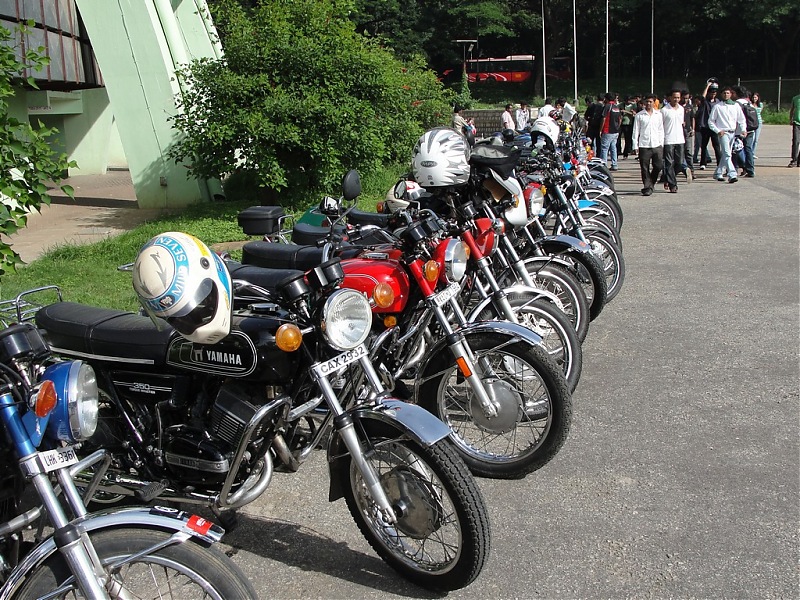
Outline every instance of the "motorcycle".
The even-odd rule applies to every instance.
[[[110,460],[102,449],[79,461],[80,445],[93,434],[97,422],[98,396],[94,372],[89,364],[81,361],[56,361],[36,328],[24,320],[22,312],[31,307],[23,295],[0,305],[5,327],[0,333],[0,426],[5,433],[0,459],[0,599],[61,598],[77,595],[88,598],[131,598],[135,597],[184,598],[195,590],[216,599],[257,597],[250,584],[232,560],[209,545],[219,541],[225,531],[206,519],[165,507],[120,509],[99,515],[88,514],[85,504],[98,482],[91,482],[83,498],[74,479],[75,472],[91,468],[102,470]],[[42,504],[24,511],[23,492],[30,483]],[[23,531],[38,522],[39,528],[32,541]],[[54,530],[50,536],[42,534],[47,520]]]
[[[159,330],[147,316],[58,301],[37,311],[35,322],[61,356],[80,356],[95,368],[102,399],[98,429],[85,446],[108,449],[113,461],[97,488],[109,503],[127,495],[145,503],[157,498],[208,505],[224,523],[232,523],[235,510],[257,499],[270,484],[275,469],[296,472],[318,445],[327,446],[330,478],[330,502],[343,497],[359,529],[382,559],[411,581],[429,589],[445,591],[463,587],[475,579],[483,567],[490,544],[488,519],[480,491],[448,439],[450,429],[427,411],[387,395],[364,346],[372,321],[370,299],[353,289],[338,289],[344,276],[339,260],[328,261],[309,271],[259,269],[246,280],[230,278],[226,266],[198,240],[185,234],[171,233],[156,236],[142,249],[133,268],[133,283],[147,312],[166,325]]]

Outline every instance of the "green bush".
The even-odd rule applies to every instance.
[[[448,95],[421,58],[401,63],[392,53],[355,32],[340,1],[324,0],[308,3],[289,0],[267,0],[248,10],[233,1],[217,2],[215,17],[223,42],[225,59],[197,61],[180,74],[185,81],[181,112],[174,123],[185,135],[172,152],[172,158],[187,163],[193,176],[223,178],[235,172],[250,174],[258,186],[286,205],[305,205],[310,194],[335,191],[343,174],[353,167],[366,174],[389,162],[407,159],[416,140],[425,128],[447,122],[450,116]]]
[[[14,95],[19,89],[26,66],[36,70],[47,64],[49,60],[44,54],[44,47],[24,50],[20,61],[12,44],[16,36],[0,25],[0,233],[9,235],[26,226],[28,213],[50,202],[47,184],[59,182],[69,167],[74,166],[65,155],[55,156],[46,139],[57,130],[46,128],[40,121],[37,127],[33,127],[26,121],[21,121],[9,115],[9,105],[5,99]],[[0,275],[20,264],[21,259],[8,242],[0,240]],[[17,26],[17,35],[22,36],[32,24],[28,23]],[[29,86],[37,88],[33,78],[29,76],[25,81]],[[68,186],[62,186],[62,190],[72,197],[73,189]]]

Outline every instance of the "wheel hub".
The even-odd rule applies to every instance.
[[[381,476],[382,486],[396,514],[396,527],[405,534],[414,539],[425,539],[441,527],[444,517],[442,505],[439,496],[428,482],[417,473],[408,467],[402,466],[391,470]]]
[[[497,434],[506,433],[514,429],[520,418],[520,412],[521,400],[520,396],[510,383],[499,379],[484,379],[483,384],[489,398],[497,411],[497,416],[488,416],[479,401],[476,394],[472,394],[470,406],[473,420],[477,426],[489,432]]]

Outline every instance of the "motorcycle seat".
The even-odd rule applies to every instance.
[[[36,315],[36,326],[44,331],[46,340],[55,351],[63,354],[126,362],[136,362],[147,361],[143,364],[164,365],[169,341],[177,333],[167,325],[160,331],[148,317],[129,312],[66,302],[58,302],[41,308]]]
[[[364,211],[355,208],[347,213],[347,218],[350,223],[361,225],[375,225],[382,228],[388,228],[391,215]]]
[[[291,244],[284,244],[261,241],[247,242],[243,247],[242,264],[271,269],[294,269],[306,272],[322,263],[323,249],[315,246],[302,246]],[[362,250],[354,247],[347,247],[337,254],[343,258],[349,258],[357,255]]]
[[[270,268],[252,265],[247,265],[234,261],[229,260],[225,262],[232,279],[239,279],[266,289],[270,291],[274,291],[280,282],[290,276],[302,275],[304,271],[296,269],[280,269]]]
[[[295,269],[306,271],[322,263],[323,249],[315,246],[305,246],[290,244],[273,243],[262,241],[251,241],[243,245],[242,264],[271,269]]]

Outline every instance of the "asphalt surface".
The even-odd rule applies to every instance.
[[[787,169],[790,129],[771,126],[761,137],[756,178],[730,185],[712,180],[712,171],[703,171],[691,186],[679,181],[679,194],[658,191],[648,199],[639,195],[638,163],[622,160],[616,184],[625,213],[623,232],[627,276],[623,290],[591,326],[584,348],[583,376],[574,397],[574,423],[565,447],[549,465],[519,481],[478,480],[489,509],[493,537],[490,558],[476,582],[448,596],[452,598],[798,598],[799,437],[798,346],[800,330],[799,245],[800,169]],[[406,582],[382,562],[361,536],[343,501],[328,504],[325,456],[319,451],[295,474],[278,473],[262,498],[241,511],[240,524],[224,541],[263,598],[430,598],[438,596]]]

